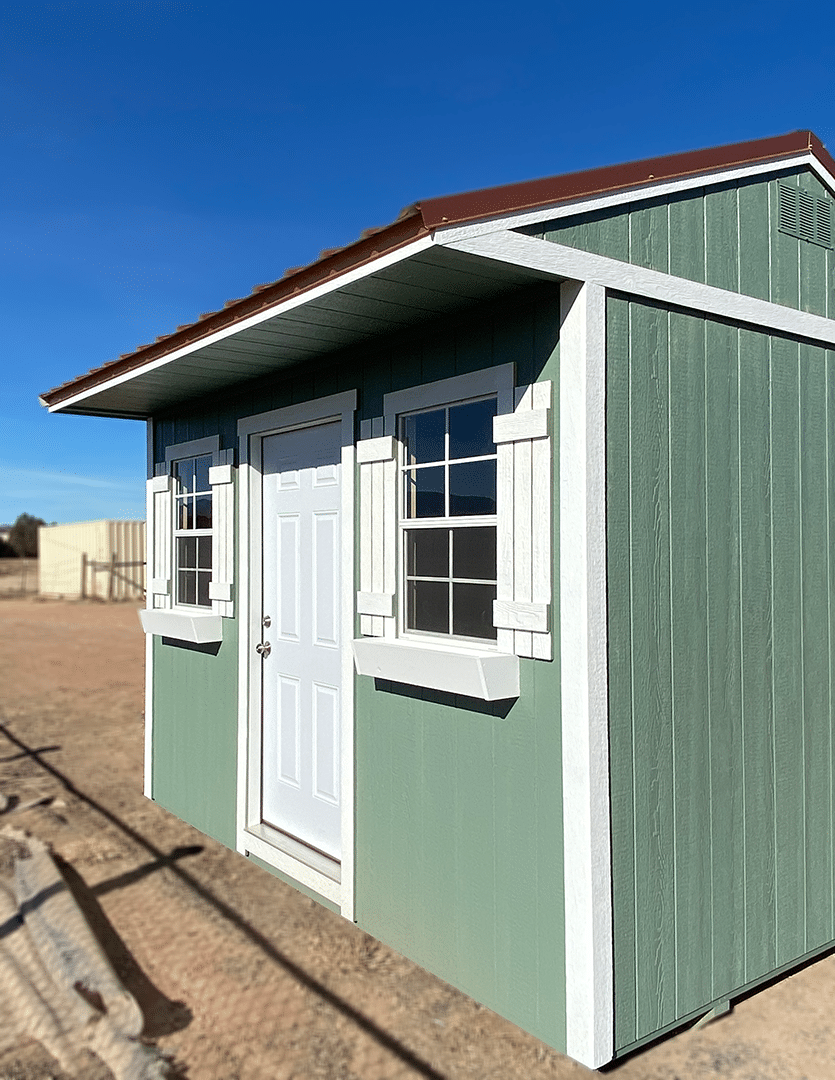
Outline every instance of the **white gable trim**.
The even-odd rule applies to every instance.
[[[560,472],[560,636],[564,855],[566,985],[566,1053],[593,1069],[611,1060],[614,1043],[613,954],[609,777],[605,499],[606,472],[605,451],[605,291],[600,285],[565,282],[561,288],[559,468]]]
[[[153,799],[153,635],[145,635],[145,692],[144,715],[144,774],[143,793],[147,799]],[[154,473],[154,421],[150,418],[146,423],[146,446],[147,476],[152,477]],[[150,590],[150,571],[152,567],[148,553],[152,551],[153,539],[152,531],[153,523],[146,519],[146,574],[147,586]]]
[[[667,181],[648,180],[646,184],[597,195],[584,195],[548,206],[508,215],[498,215],[484,220],[438,228],[434,235],[436,242],[447,245],[453,241],[484,235],[500,229],[516,229],[541,222],[547,222],[651,199],[660,198],[717,184],[747,179],[801,166],[809,166],[835,197],[835,178],[812,153],[805,152],[794,156],[735,168],[727,168]]]
[[[807,339],[829,348],[835,346],[835,320],[730,291],[510,231],[502,231],[449,243],[449,247],[487,258],[548,273],[557,278],[595,283],[609,289],[727,319],[731,321]]]

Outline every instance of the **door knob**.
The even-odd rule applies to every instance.
[[[266,658],[270,654],[271,650],[271,644],[268,642],[259,643],[256,647],[256,651],[262,658]]]

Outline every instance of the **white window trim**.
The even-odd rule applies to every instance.
[[[355,465],[354,420],[358,394],[353,390],[239,419],[239,539],[237,581],[239,629],[237,812],[236,848],[243,855],[252,854],[337,905],[344,918],[354,921],[354,680],[351,650],[342,648],[342,687],[343,701],[341,735],[342,859],[328,868],[319,865],[316,854],[265,829],[251,812],[249,796],[257,779],[256,762],[259,756],[261,681],[252,677],[252,656],[261,632],[259,611],[253,600],[261,588],[260,513],[260,444],[265,435],[333,420],[342,421],[341,485],[342,559],[342,641],[349,642],[353,635],[356,585],[354,566],[354,471]]]
[[[402,606],[401,528],[396,521],[397,547],[395,586],[397,617],[386,620],[389,625],[384,637],[363,637],[352,641],[357,673],[487,700],[505,699],[519,695],[519,657],[500,651],[494,643],[467,642],[444,635],[411,635],[403,632],[400,611]],[[401,414],[450,405],[495,394],[498,414],[512,413],[514,406],[515,364],[508,363],[388,393],[384,397],[384,438],[396,439],[398,418]],[[357,454],[361,461],[364,452],[360,449]]]
[[[140,612],[140,619],[146,635],[164,636],[191,643],[205,644],[223,641],[222,601],[213,599],[210,607],[180,605],[175,602],[176,592],[176,572],[174,514],[175,504],[172,497],[171,560],[171,582],[170,586],[171,606],[164,608],[146,608]],[[220,436],[216,435],[169,445],[165,448],[165,473],[170,477],[173,462],[193,457],[209,455],[216,456],[220,450]],[[213,499],[213,535],[218,526]]]
[[[196,624],[206,621],[216,626],[217,637],[201,639],[205,641],[222,640],[222,625],[219,621],[220,617],[219,601],[213,599],[210,607],[200,608],[189,605],[179,605],[175,602],[176,592],[176,542],[172,554],[172,606],[169,610],[170,614],[179,616],[184,615],[187,619],[180,619],[182,629],[187,630],[191,619]],[[166,447],[165,458],[166,471],[170,476],[173,462],[197,456],[216,455],[220,450],[220,436],[215,435],[171,445]],[[217,527],[215,499],[213,499],[212,535]],[[189,637],[183,640],[201,640]],[[172,511],[177,504],[174,499]],[[175,532],[172,528],[172,540]],[[213,574],[216,568],[212,566]]]

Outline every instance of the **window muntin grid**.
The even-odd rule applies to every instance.
[[[188,606],[211,607],[209,588],[212,572],[212,493],[209,481],[209,469],[212,463],[212,454],[181,459],[173,463],[175,483],[174,504],[175,571],[176,589],[175,603]]]
[[[411,633],[439,634],[478,641],[497,639],[491,611],[496,594],[496,448],[491,434],[497,404],[495,396],[406,415],[400,418],[400,437],[404,451],[401,466],[401,542],[404,588],[402,615],[404,629]]]

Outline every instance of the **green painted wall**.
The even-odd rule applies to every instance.
[[[551,662],[522,661],[522,695],[509,712],[427,692],[409,697],[367,679],[356,679],[356,920],[366,930],[557,1047],[564,1045],[564,950],[559,659]],[[237,446],[237,418],[353,388],[359,391],[358,420],[382,415],[384,393],[513,360],[519,383],[558,378],[559,287],[534,287],[460,315],[344,350],[288,377],[252,381],[225,395],[155,418],[155,460],[160,461],[168,444],[220,433],[222,448]],[[230,844],[234,843],[234,743],[236,719],[234,646],[231,633],[217,658],[155,644],[155,794],[169,809]],[[559,533],[556,467],[554,475],[554,536]],[[554,580],[560,579],[555,555]]]
[[[237,621],[223,619],[223,640],[216,653],[155,637],[153,651],[153,798],[163,806],[209,835],[234,849],[236,840],[237,684]]]
[[[721,184],[693,190],[673,197],[646,201],[533,226],[520,230],[544,239],[820,315],[835,315],[835,252],[777,231],[777,181],[796,185],[833,204],[835,200],[810,170],[787,170],[770,179]]]
[[[552,662],[521,661],[522,695],[506,713],[479,710],[473,703],[418,690],[408,697],[367,677],[356,680],[357,841],[356,862],[356,919],[365,929],[552,1045],[563,1047],[565,994],[559,660]],[[422,381],[514,359],[519,382],[552,378],[558,395],[559,292],[554,287],[534,306],[520,307],[459,340],[440,334],[421,358]],[[370,416],[382,412],[382,395],[395,381],[376,384],[380,373],[369,371],[362,388]],[[557,469],[554,465],[554,507],[558,508]],[[554,535],[558,537],[559,513],[554,514]],[[560,581],[556,557],[553,580]]]
[[[616,297],[608,305],[608,544],[616,1043],[621,1050],[834,940],[835,932],[832,715],[835,575],[830,534],[835,532],[835,352]]]

